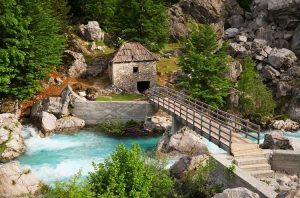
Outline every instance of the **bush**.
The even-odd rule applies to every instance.
[[[122,135],[124,134],[126,129],[136,127],[140,124],[136,121],[131,119],[125,123],[123,123],[119,120],[117,119],[115,120],[106,120],[100,124],[98,125],[98,129],[102,132],[109,134],[118,135]]]
[[[95,171],[90,174],[88,179],[92,190],[96,196],[103,197],[133,197],[131,198],[140,197],[166,197],[172,193],[174,181],[170,177],[168,172],[156,169],[155,166],[150,166],[145,163],[145,158],[141,154],[141,148],[134,144],[131,149],[127,149],[124,145],[120,145],[112,155],[102,164],[94,164]]]
[[[197,175],[190,175],[185,179],[179,182],[179,188],[183,197],[195,197],[208,198],[213,196],[214,194],[222,192],[222,185],[217,184],[212,182],[211,180],[211,176],[212,172],[216,169],[216,161],[212,158],[211,158],[204,164],[200,164],[200,165],[196,174]]]
[[[266,117],[274,115],[274,111],[276,104],[272,96],[271,92],[266,86],[263,82],[261,76],[257,73],[255,69],[255,65],[251,58],[246,58],[244,61],[244,70],[242,74],[238,83],[238,89],[240,92],[239,111],[245,116],[254,119],[262,119]]]

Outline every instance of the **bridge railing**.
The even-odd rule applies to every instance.
[[[225,122],[217,120],[216,118],[212,117],[208,114],[204,114],[199,110],[195,108],[191,108],[185,101],[180,100],[176,100],[169,95],[164,92],[159,91],[156,89],[151,89],[148,93],[149,98],[158,105],[165,110],[173,113],[181,118],[191,125],[194,129],[197,128],[201,130],[201,135],[205,135],[202,131],[208,131],[207,135],[208,139],[212,140],[221,147],[226,149],[227,151],[231,152],[232,136],[232,130]],[[214,123],[219,123],[216,125],[212,124]]]
[[[149,93],[155,91],[156,94],[159,93],[163,95],[165,97],[167,97],[174,100],[178,102],[181,101],[187,105],[191,108],[196,109],[202,113],[205,114],[209,115],[210,117],[215,119],[219,122],[224,123],[234,131],[243,135],[247,138],[248,136],[250,137],[259,144],[260,142],[260,134],[261,130],[260,126],[256,124],[237,116],[213,107],[205,103],[195,99],[182,93],[166,87],[153,87],[149,92]]]

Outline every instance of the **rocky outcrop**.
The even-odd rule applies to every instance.
[[[261,148],[266,149],[276,149],[289,150],[293,150],[293,148],[291,144],[290,145],[290,141],[288,138],[284,137],[282,132],[278,131],[273,131],[268,134],[265,134],[265,136],[263,144],[262,143]]]
[[[181,158],[171,166],[170,170],[172,175],[176,178],[179,179],[183,178],[189,174],[194,172],[197,171],[200,164],[205,164],[206,162],[209,158],[207,155],[199,155],[197,156],[192,157],[188,156],[185,156]]]
[[[172,135],[169,131],[164,133],[158,145],[157,150],[157,154],[160,155],[169,155],[174,156],[179,155],[188,155],[193,156],[197,155],[208,154],[209,153],[208,149],[206,145],[203,141],[201,136],[194,131],[190,129],[187,127],[183,127],[183,128],[173,134]]]
[[[2,98],[4,99],[0,99],[0,114],[5,113],[10,113],[16,115],[18,117],[20,116],[21,112],[19,108],[19,104],[17,100],[8,99],[6,98]]]
[[[0,114],[0,161],[6,161],[14,159],[24,152],[26,148],[23,138],[21,135],[21,130],[22,126],[15,115],[7,113],[3,114]]]
[[[300,128],[300,124],[297,122],[295,122],[289,119],[285,120],[286,121],[282,120],[276,120],[272,122],[272,125],[275,129],[285,131],[295,131],[299,129]]]
[[[82,97],[77,94],[72,90],[71,86],[67,86],[61,93],[60,97],[50,97],[40,101],[36,102],[33,106],[31,110],[31,119],[35,122],[45,135],[49,134],[56,131],[67,131],[65,132],[76,131],[82,128],[86,123],[82,120],[73,116],[69,116],[69,108],[73,107],[74,103],[77,101],[86,101],[86,99]]]
[[[74,52],[69,50],[65,50],[65,63],[68,65],[66,70],[66,74],[72,77],[80,77],[85,74],[87,70],[87,65],[84,56],[80,53]]]
[[[222,37],[224,28],[225,18],[234,15],[243,13],[242,9],[239,6],[235,0],[207,0],[203,1],[197,0],[185,0],[173,5],[169,10],[169,24],[171,36],[172,39],[177,40],[186,36],[189,30],[187,25],[189,17],[203,24],[211,24],[214,28],[220,37]],[[232,19],[232,23],[237,23],[236,18]]]
[[[242,64],[238,61],[231,61],[229,64],[229,70],[227,75],[229,78],[230,79],[233,81],[237,81],[241,74],[243,70]]]
[[[85,25],[83,24],[79,26],[80,31],[83,36],[87,41],[104,40],[104,33],[100,27],[98,22],[96,21],[89,21],[88,24]]]
[[[227,189],[225,190],[221,193],[214,195],[213,198],[259,198],[259,196],[258,194],[251,191],[246,188],[242,187],[238,187],[238,188]]]
[[[159,112],[152,116],[151,118],[147,119],[145,123],[144,124],[144,128],[147,132],[152,133],[161,134],[169,130],[170,129],[172,124],[171,117],[167,114],[163,112],[159,111]]]
[[[57,132],[72,132],[77,131],[84,127],[85,125],[85,121],[79,118],[71,116],[69,116],[67,117],[61,118],[56,121],[56,125],[55,130]]]
[[[23,170],[20,166],[18,162],[8,162],[10,163],[0,164],[0,197],[3,198],[11,198],[27,196],[25,197],[31,197],[37,193],[39,189],[39,182],[37,178],[32,174],[30,170]]]

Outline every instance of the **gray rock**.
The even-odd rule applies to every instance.
[[[73,116],[69,116],[67,117],[61,118],[56,121],[56,125],[55,130],[57,132],[75,132],[79,130],[85,126],[85,121],[79,118]]]
[[[299,65],[295,65],[297,66],[294,66],[288,69],[287,71],[288,75],[295,78],[299,78],[300,76],[300,66]]]
[[[159,143],[159,144],[157,148],[157,154],[160,155],[189,155],[193,156],[198,155],[207,154],[209,153],[208,149],[206,145],[203,141],[201,136],[194,131],[186,127],[183,127],[182,129],[177,132],[173,134],[168,134],[171,132],[165,132]]]
[[[256,32],[255,35],[256,35],[256,39],[261,39],[267,41],[268,44],[272,44],[273,40],[274,42],[273,30],[272,30],[269,28],[260,27]]]
[[[242,44],[238,43],[230,43],[228,49],[229,54],[233,57],[238,58],[243,58],[247,56],[248,54],[249,56],[249,52],[248,51]]]
[[[285,131],[295,131],[299,129],[300,128],[300,124],[289,119],[285,120],[286,121],[282,120],[276,120],[272,122],[272,125],[275,129]]]
[[[225,30],[224,34],[224,38],[227,39],[233,38],[237,36],[239,34],[240,30],[236,28],[229,28]]]
[[[0,100],[0,114],[5,113],[10,113],[16,115],[18,117],[20,117],[21,113],[21,111],[19,107],[19,102],[16,100],[11,99],[7,98],[3,98],[1,99]]]
[[[290,50],[284,48],[280,49],[274,48],[271,52],[268,58],[268,62],[274,67],[278,69],[283,67],[287,67],[287,68],[291,67],[295,65],[297,61],[297,57],[296,57],[295,53]]]
[[[293,147],[292,147],[288,138],[284,137],[282,132],[278,131],[273,131],[268,134],[265,134],[265,136],[263,144],[262,143],[261,148],[266,149],[276,149],[289,150],[293,150]]]
[[[243,70],[243,68],[242,63],[241,65],[239,61],[233,61],[229,63],[229,70],[227,76],[228,74],[229,79],[231,79],[233,81],[237,81],[241,74]]]
[[[42,126],[40,126],[44,134],[45,133],[49,133],[53,132],[56,128],[56,123],[57,119],[54,115],[44,111],[41,114],[40,121],[40,125]]]
[[[178,4],[174,4],[168,11],[168,16],[169,14],[168,20],[170,32],[170,37],[174,40],[178,40],[182,38],[185,38],[188,34],[188,29],[186,26],[187,19],[180,5]]]
[[[231,88],[229,91],[228,101],[228,105],[233,108],[237,108],[239,105],[239,95],[238,90],[234,89],[236,88]]]
[[[239,42],[247,42],[247,37],[242,35],[238,35],[237,37],[236,35],[236,41]]]
[[[276,69],[269,65],[267,65],[263,67],[262,70],[262,74],[264,78],[272,80],[275,79],[280,76],[280,72],[276,70]]]
[[[172,123],[171,118],[167,113],[160,111],[154,115],[149,119],[145,121],[144,125],[144,129],[150,133],[157,133],[155,134],[163,133],[167,131],[171,128]]]
[[[24,152],[26,148],[23,137],[21,135],[21,130],[22,126],[15,115],[8,113],[3,113],[5,114],[0,114],[0,161],[8,161],[14,159],[20,155]]]
[[[277,88],[276,97],[279,98],[285,96],[290,95],[292,90],[292,85],[291,87],[288,83],[284,82],[280,82],[277,84]]]
[[[207,155],[200,155],[192,157],[186,156],[185,156],[181,158],[176,162],[172,165],[170,169],[171,173],[175,178],[180,179],[186,176],[190,173],[193,172],[197,171],[200,165],[201,164],[205,164],[209,158]]]
[[[291,43],[291,49],[296,53],[299,58],[300,56],[300,24],[297,29],[294,31]]]
[[[259,198],[259,196],[258,194],[251,191],[246,188],[242,187],[238,187],[238,188],[227,189],[225,190],[221,193],[214,195],[213,198]]]
[[[290,105],[289,112],[288,110],[289,117],[293,120],[298,121],[296,122],[300,122],[300,97],[298,96],[299,97],[294,97],[291,102]]]
[[[74,52],[69,50],[65,50],[65,62],[69,65],[67,70],[66,73],[70,76],[75,77],[79,77],[86,73],[87,67],[87,65],[84,56],[80,53]]]
[[[69,106],[73,107],[75,102],[80,101],[82,102],[87,101],[86,98],[80,96],[74,92],[70,85],[69,85],[62,91],[61,95],[61,99],[62,107],[64,108],[68,108]]]
[[[86,40],[91,41],[100,40],[104,40],[104,33],[100,27],[98,22],[96,21],[89,21],[87,25],[83,25],[83,24],[79,26],[81,33],[85,38]]]
[[[25,170],[21,168],[19,163],[15,161],[13,162],[6,163],[4,164],[0,164],[0,173],[1,177],[0,178],[0,197],[3,198],[8,198],[23,197],[24,195],[28,195],[28,197],[34,197],[34,195],[36,195],[40,188],[38,179],[29,171],[31,170]]]
[[[245,21],[244,22],[244,18],[240,15],[234,15],[232,16],[227,20],[230,26],[234,28],[239,28],[243,26]]]
[[[277,198],[296,198],[300,197],[300,190],[298,189],[294,189],[296,190],[293,190],[281,192],[275,197]]]

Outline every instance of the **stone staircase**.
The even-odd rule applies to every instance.
[[[239,167],[244,170],[248,171],[251,175],[257,178],[270,177],[274,176],[274,172],[271,168],[270,164],[269,164],[267,159],[261,149],[260,149],[258,144],[250,143],[251,142],[247,143],[240,143],[244,145],[237,146],[236,144],[232,151],[232,152],[234,156],[234,163]]]
[[[238,138],[241,136],[237,134],[234,134],[233,136],[232,153],[234,157],[234,163],[239,167],[244,170],[248,172],[253,176],[257,178],[270,177],[274,176],[274,171],[271,170],[271,167],[266,157],[262,151],[259,147],[259,145],[245,138]]]

